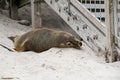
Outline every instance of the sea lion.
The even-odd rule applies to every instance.
[[[35,29],[24,34],[20,36],[10,37],[9,38],[13,40],[15,48],[14,49],[19,52],[26,51],[30,51],[41,52],[49,49],[53,47],[62,48],[73,48],[80,49],[82,45],[82,42],[74,36],[71,34],[67,32],[63,31],[59,31],[51,29],[43,28],[39,29]]]

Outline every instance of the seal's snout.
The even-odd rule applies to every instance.
[[[78,49],[80,49],[82,45],[82,42],[79,42],[76,46],[75,48]]]

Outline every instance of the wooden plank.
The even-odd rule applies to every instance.
[[[118,8],[117,10],[118,4],[118,0],[115,0],[114,3],[114,22],[115,32],[115,36],[118,36],[119,32],[118,27],[118,13],[117,15],[118,11]]]
[[[106,38],[105,36],[105,32],[102,32],[100,29],[96,28],[96,24],[95,26],[93,21],[92,23],[84,14],[85,13],[83,13],[79,10],[80,8],[80,6],[75,7],[77,6],[71,3],[73,2],[70,3],[70,11],[68,7],[68,5],[69,7],[68,2],[67,0],[61,0],[57,1],[53,0],[45,0],[45,1],[59,16],[74,30],[79,36],[83,38],[84,42],[92,49],[96,52],[101,53],[105,52],[106,42],[105,43]],[[94,37],[96,34],[98,38],[96,39],[94,39]],[[89,15],[92,13],[88,13]],[[86,9],[85,9],[85,10],[89,11]],[[99,25],[101,23],[100,21]],[[105,25],[103,24],[102,24],[103,26]],[[92,17],[95,18],[97,17]]]
[[[31,0],[31,14],[32,20],[31,18],[32,22],[32,27],[34,30],[35,24],[35,18],[34,13],[35,15],[34,10],[34,0]]]
[[[10,18],[17,20],[18,18],[18,7],[15,1],[17,0],[10,0],[10,7],[9,12]]]
[[[42,0],[35,0],[35,28],[39,28],[42,27],[42,23],[41,12],[41,4]]]
[[[28,4],[30,4],[30,0],[19,0],[19,4],[18,7],[20,8]]]
[[[31,4],[31,0],[19,0],[19,4],[18,7],[20,8],[28,4]],[[44,0],[35,0],[35,3],[42,2],[44,2]]]
[[[105,7],[106,13],[106,18],[105,16],[106,20],[106,24],[107,32],[106,38],[107,46],[106,44],[107,49],[106,58],[107,62],[113,62],[115,57],[113,51],[115,48],[115,42],[114,38],[115,40],[114,33],[115,35],[114,26],[114,9],[113,0],[105,0],[106,8]]]
[[[84,15],[94,24],[95,24],[95,26],[99,29],[101,29],[99,30],[106,34],[106,29],[105,25],[100,22],[92,13],[91,15],[91,12],[86,9],[78,0],[71,0],[71,3],[75,5],[77,8],[78,9],[82,12],[83,12]]]
[[[41,2],[33,3],[35,2],[33,1],[37,2],[35,1],[37,0],[31,0],[31,11],[32,21],[32,25],[33,29],[36,28],[40,28],[42,25],[41,12]],[[40,1],[42,0],[38,0]]]

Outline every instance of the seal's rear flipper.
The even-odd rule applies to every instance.
[[[11,37],[7,37],[14,42],[15,37],[13,36],[9,36]]]

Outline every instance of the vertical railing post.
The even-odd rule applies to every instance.
[[[115,48],[115,34],[114,21],[114,2],[113,1],[115,0],[105,0],[105,4],[106,6],[105,10],[106,14],[106,19],[105,17],[106,21],[105,20],[106,24],[105,22],[106,26],[106,30],[107,28],[106,37],[106,44],[107,42],[106,47],[106,52],[107,50],[106,56],[106,60],[107,62],[111,62],[115,61],[115,56],[114,52]]]
[[[42,25],[41,12],[41,0],[37,1],[39,0],[31,0],[31,11],[32,21],[32,25],[33,29],[36,28],[40,28]]]
[[[35,22],[34,9],[34,0],[31,0],[31,18],[32,26],[33,30],[35,26]]]
[[[10,2],[10,6],[9,11],[10,18],[17,20],[18,18],[18,7],[16,3],[18,2],[15,0],[10,0],[9,4]]]

